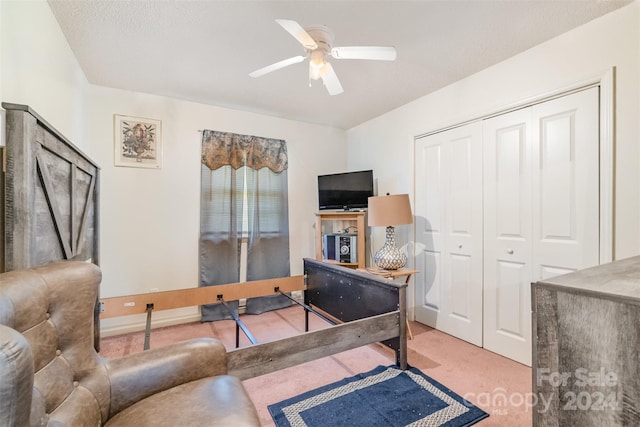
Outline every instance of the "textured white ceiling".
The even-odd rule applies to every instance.
[[[632,0],[482,0],[308,1],[185,0],[179,1],[113,0],[48,0],[52,9],[89,81],[98,85],[154,94],[348,129],[483,69],[626,4]],[[319,81],[309,88],[307,62],[296,64],[256,79],[249,77],[250,72],[275,62],[304,53],[302,46],[274,21],[280,18],[297,20],[302,26],[325,25],[335,31],[335,46],[372,45],[389,45],[397,48],[397,60],[393,62],[331,59],[332,64],[345,90],[342,94],[330,97]]]

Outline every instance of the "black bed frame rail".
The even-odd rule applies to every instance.
[[[249,330],[248,328],[240,318],[236,310],[232,309],[220,296],[217,301],[221,302],[230,314],[235,322],[236,327],[235,330],[235,344],[236,348],[239,348],[239,331],[241,328],[245,335],[253,345],[257,344],[258,342]]]
[[[276,288],[275,291],[286,297],[296,304],[301,306],[305,311],[305,332],[309,332],[309,314],[310,312],[314,314],[329,323],[335,325],[339,323],[330,318],[326,316],[322,313],[316,310],[312,307],[293,298],[288,294],[283,292]]]
[[[218,300],[222,304],[232,317],[235,322],[235,347],[236,349],[240,347],[240,336],[239,332],[241,329],[252,345],[259,344],[246,325],[241,319],[237,311],[232,308],[219,295]],[[336,325],[336,322],[313,308],[293,298],[287,293],[282,292],[279,287],[275,287],[274,292],[284,296],[305,309],[305,332],[308,332],[309,328],[309,322],[308,313],[311,312],[332,325]],[[150,328],[150,313],[147,320],[147,338]],[[147,339],[145,339],[145,350],[149,348]]]

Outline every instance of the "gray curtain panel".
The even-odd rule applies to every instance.
[[[200,287],[240,282],[241,246],[244,239],[247,243],[247,281],[290,276],[289,250],[287,176],[286,172],[288,164],[285,141],[244,135],[205,130],[203,134],[201,176],[201,222],[199,264],[200,268]],[[290,300],[282,295],[247,299],[247,313],[256,314],[290,305]],[[233,318],[223,304],[208,304],[201,307],[202,321],[209,321]],[[238,301],[226,302],[237,311]]]
[[[240,267],[241,245],[240,232],[236,218],[238,214],[238,204],[236,192],[228,189],[243,187],[243,176],[237,174],[229,165],[213,171],[203,164],[201,168],[201,198],[199,256],[200,286],[209,286],[218,284],[237,283],[240,279]],[[221,304],[208,304],[201,306],[201,321],[209,321],[227,319],[232,319],[231,313]],[[237,311],[238,301],[230,301],[229,306]]]
[[[266,167],[259,170],[251,169],[247,177],[247,200],[249,233],[248,246],[247,281],[290,276],[290,272],[287,182],[287,170],[275,173]],[[280,295],[257,298],[251,298],[246,301],[246,312],[250,314],[256,314],[285,307],[291,305],[291,301],[287,297]]]

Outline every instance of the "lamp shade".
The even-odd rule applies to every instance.
[[[413,223],[413,217],[410,202],[408,194],[401,194],[397,195],[391,195],[368,197],[368,226],[392,226]]]

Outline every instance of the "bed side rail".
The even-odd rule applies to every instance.
[[[229,284],[175,290],[106,298],[100,298],[101,310],[100,318],[107,318],[137,314],[145,314],[149,305],[156,311],[187,307],[220,302],[220,300],[231,301],[247,298],[271,295],[279,293],[276,289],[285,292],[300,291],[305,289],[304,276],[299,275],[287,277]]]
[[[255,377],[359,347],[376,342],[383,341],[397,336],[400,323],[400,312],[397,311],[354,321],[303,334],[274,341],[228,351],[228,366],[229,374],[237,376],[243,380]],[[405,366],[400,368],[406,369],[406,361]]]

